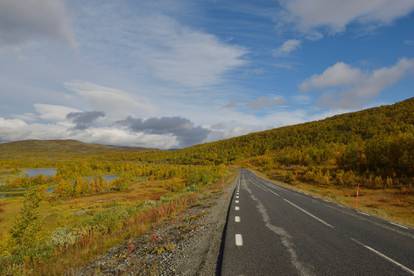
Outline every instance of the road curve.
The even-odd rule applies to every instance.
[[[223,239],[224,244],[219,274],[226,275],[414,275],[414,231],[345,207],[283,188],[258,177],[249,171],[242,169],[239,176],[229,209],[227,225]]]

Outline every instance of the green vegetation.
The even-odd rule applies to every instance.
[[[233,166],[249,167],[275,180],[281,180],[291,187],[328,197],[349,205],[355,205],[356,188],[360,189],[360,199],[358,207],[401,222],[414,225],[414,118],[414,98],[399,103],[333,117],[324,120],[270,130],[174,151],[165,151],[90,145],[74,141],[28,141],[0,144],[0,195],[26,195],[0,198],[0,273],[59,274],[71,267],[81,265],[97,254],[120,242],[149,230],[152,225],[162,219],[170,217],[196,203],[200,195],[222,189],[222,179],[230,177]],[[24,175],[24,168],[57,168],[56,176],[40,176],[28,177]],[[118,176],[113,180],[104,180],[107,175]]]
[[[0,145],[0,172],[2,183],[0,187],[0,195],[9,195],[0,199],[0,274],[61,274],[69,268],[79,266],[118,243],[150,230],[153,224],[170,217],[196,203],[201,195],[223,189],[221,180],[229,176],[229,171],[225,166],[193,165],[174,164],[162,162],[147,162],[139,157],[145,150],[129,148],[119,148],[85,144],[74,141],[25,141]],[[46,168],[56,168],[57,172],[55,176],[40,175],[29,177],[24,174],[25,168]],[[105,180],[106,175],[116,176],[115,180]]]

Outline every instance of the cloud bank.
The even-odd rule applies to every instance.
[[[199,126],[195,126],[190,120],[184,118],[178,117],[172,117],[150,118],[144,120],[142,119],[129,117],[126,119],[118,122],[118,124],[125,126],[129,129],[136,132],[140,132],[152,134],[158,134],[162,135],[166,134],[175,136],[178,142],[178,146],[183,147],[203,142],[207,137],[209,133],[209,130],[205,128]]]
[[[106,116],[104,112],[96,111],[88,111],[84,112],[72,112],[66,115],[66,118],[72,121],[75,125],[74,129],[83,130],[88,128],[91,127],[94,122],[101,117],[102,117]]]
[[[284,9],[279,16],[285,24],[293,25],[297,30],[314,38],[320,37],[325,33],[331,34],[344,31],[349,24],[354,23],[362,25],[380,25],[389,24],[398,19],[408,14],[414,10],[414,1],[408,0],[373,0],[369,1],[353,0],[341,1],[343,0],[280,0],[279,2]]]
[[[323,94],[319,101],[322,106],[333,108],[359,108],[376,97],[385,89],[393,85],[406,76],[414,73],[414,59],[402,58],[392,66],[379,68],[371,71],[364,71],[342,62],[339,62],[326,69],[325,71],[318,75],[314,75],[300,84],[299,88],[303,91],[315,90],[322,91]]]

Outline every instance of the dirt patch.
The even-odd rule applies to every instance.
[[[176,217],[163,222],[155,227],[148,233],[140,237],[130,240],[119,246],[113,248],[105,255],[98,258],[80,270],[72,271],[67,274],[84,275],[215,275],[221,239],[226,218],[227,209],[234,186],[234,181],[221,192],[209,194],[205,196],[196,204]]]

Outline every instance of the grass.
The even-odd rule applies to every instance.
[[[142,234],[148,231],[156,224],[166,218],[170,218],[189,207],[198,204],[198,199],[206,193],[211,194],[219,193],[227,182],[223,180],[207,185],[201,185],[194,191],[185,188],[185,180],[177,178],[171,178],[166,180],[142,180],[131,184],[128,189],[124,191],[99,194],[69,199],[53,199],[46,195],[39,208],[39,219],[42,226],[39,239],[55,240],[59,246],[55,246],[53,253],[47,260],[26,261],[24,267],[20,267],[16,270],[7,270],[10,274],[19,273],[41,275],[59,275],[85,264],[96,256],[105,252],[110,248],[128,239]],[[0,199],[0,250],[6,248],[10,230],[19,214],[23,199],[22,197]],[[75,243],[71,240],[73,235]]]
[[[257,174],[268,179],[278,185],[294,190],[306,193],[338,203],[382,218],[391,221],[407,226],[414,227],[414,194],[402,193],[400,189],[374,189],[360,188],[358,200],[356,197],[356,189],[348,187],[340,187],[332,185],[319,185],[306,183],[295,181],[294,185],[285,183],[279,181],[273,180],[265,174],[252,169]]]

